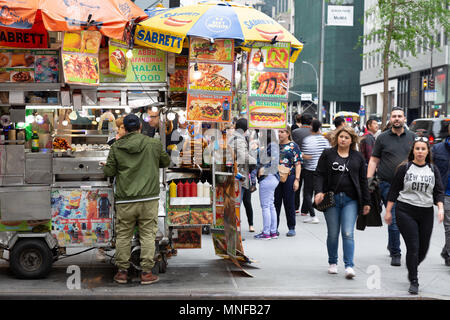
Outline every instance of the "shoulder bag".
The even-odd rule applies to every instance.
[[[329,208],[333,207],[336,205],[334,197],[335,191],[329,191],[324,194],[324,196],[323,201],[316,205],[314,201],[313,204],[313,208],[314,208],[322,212],[324,212]],[[335,189],[336,191],[340,183],[342,177],[345,171],[344,171],[343,171],[340,176],[337,184]],[[349,151],[349,156],[345,164],[344,170],[349,162],[350,158],[350,153]]]

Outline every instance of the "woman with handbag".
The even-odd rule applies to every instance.
[[[419,285],[418,280],[418,266],[424,260],[429,247],[431,235],[433,230],[434,214],[433,204],[438,205],[438,220],[441,224],[444,219],[444,189],[439,170],[431,164],[431,155],[430,146],[426,137],[417,137],[408,156],[408,161],[400,164],[396,171],[394,180],[389,191],[385,217],[386,223],[392,224],[392,207],[396,201],[396,222],[407,247],[406,262],[410,284],[409,294],[418,294]]]
[[[345,270],[346,279],[351,279],[355,276],[354,265],[354,239],[353,235],[358,214],[368,214],[370,210],[370,196],[367,182],[365,161],[361,153],[355,150],[359,138],[351,127],[345,126],[337,131],[332,142],[332,148],[325,149],[319,159],[315,174],[314,188],[315,192],[315,207],[319,210],[324,212],[328,232],[327,241],[328,260],[329,266],[328,273],[337,274],[339,234],[342,230],[343,247]]]
[[[278,238],[277,227],[277,215],[274,204],[274,198],[275,190],[279,183],[280,177],[278,173],[279,155],[279,148],[277,143],[271,141],[276,139],[275,132],[272,130],[267,130],[266,132],[261,134],[262,143],[258,153],[256,171],[257,169],[257,177],[259,185],[259,193],[263,219],[263,228],[261,233],[255,236],[256,239],[261,239],[266,240]]]
[[[295,209],[295,192],[298,190],[299,186],[301,167],[301,152],[299,147],[296,143],[292,141],[291,136],[290,127],[287,125],[286,129],[279,129],[278,133],[279,141],[279,149],[280,159],[279,166],[280,182],[275,191],[275,206],[277,214],[277,226],[279,226],[281,206],[283,203],[284,205],[289,232],[285,235],[292,237],[296,235],[295,228],[296,224]]]

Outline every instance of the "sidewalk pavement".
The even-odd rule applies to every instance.
[[[263,227],[258,191],[252,194],[252,200],[256,233],[249,233],[245,210],[241,208],[243,242],[245,254],[257,262],[244,267],[253,277],[246,276],[233,264],[215,255],[211,235],[202,235],[202,249],[180,249],[177,256],[170,258],[166,274],[159,274],[160,282],[147,286],[140,285],[137,277],[131,283],[124,285],[115,284],[112,280],[115,270],[108,262],[104,263],[97,261],[95,251],[57,261],[48,278],[39,280],[18,280],[12,276],[5,262],[0,262],[0,299],[20,298],[61,299],[196,299],[446,299],[450,299],[450,267],[445,266],[440,254],[444,241],[444,229],[442,224],[435,223],[429,251],[425,260],[419,267],[420,292],[418,296],[411,296],[407,291],[409,286],[405,261],[406,248],[402,239],[402,267],[390,267],[390,258],[387,249],[387,227],[368,228],[364,231],[355,230],[355,265],[356,277],[351,280],[345,279],[342,258],[342,242],[340,238],[339,255],[339,274],[331,275],[327,273],[328,268],[326,242],[327,232],[323,213],[316,214],[320,220],[320,224],[307,224],[302,222],[306,217],[297,216],[296,236],[291,238],[286,237],[287,229],[284,209],[282,209],[280,225],[280,239],[257,240],[252,237]],[[66,273],[69,265],[78,265],[81,269],[81,289],[70,290],[67,285],[71,273]]]

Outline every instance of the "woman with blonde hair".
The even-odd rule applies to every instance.
[[[324,214],[327,225],[328,234],[327,239],[328,262],[329,266],[328,273],[333,274],[337,274],[339,236],[340,230],[342,234],[345,271],[345,277],[350,280],[355,276],[354,265],[354,239],[353,235],[358,214],[368,214],[370,210],[370,197],[367,180],[365,159],[360,152],[356,151],[356,146],[358,142],[358,137],[351,127],[346,126],[339,129],[333,137],[332,147],[323,151],[319,159],[315,174],[314,188],[315,192],[315,201],[316,205],[320,204],[324,198],[324,194],[330,191],[334,192],[334,197],[335,205],[325,210]]]

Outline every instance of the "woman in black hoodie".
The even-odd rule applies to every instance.
[[[325,193],[332,190],[334,193],[335,206],[327,209],[324,214],[327,224],[328,233],[327,244],[329,268],[328,273],[333,274],[338,273],[337,267],[338,257],[338,247],[340,230],[342,230],[343,245],[345,269],[345,275],[347,279],[352,279],[355,275],[353,259],[354,253],[354,243],[353,234],[358,214],[368,214],[370,210],[370,197],[366,175],[366,166],[364,158],[360,152],[356,151],[356,145],[358,141],[358,137],[352,128],[345,126],[337,131],[332,142],[333,148],[325,149],[320,158],[315,173],[316,178],[314,182],[315,196],[315,203],[318,204],[322,202]]]

